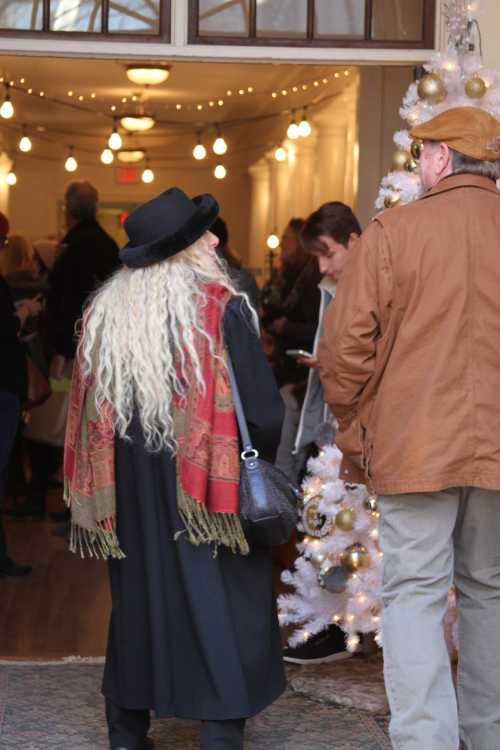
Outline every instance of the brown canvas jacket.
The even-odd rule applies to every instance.
[[[362,481],[365,474],[379,495],[439,490],[454,486],[472,486],[500,490],[500,192],[493,181],[474,175],[448,176],[417,202],[385,211],[373,220],[354,249],[338,286],[336,299],[327,309],[324,325],[325,332],[319,348],[320,371],[327,403],[339,421],[338,444],[345,456],[341,477],[348,481]]]

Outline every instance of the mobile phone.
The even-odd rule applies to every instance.
[[[288,356],[295,358],[313,358],[314,355],[311,353],[301,349],[290,349],[285,352]]]

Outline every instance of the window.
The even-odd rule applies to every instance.
[[[131,37],[158,36],[165,40],[170,40],[170,0],[0,0],[0,29],[4,32],[28,32],[66,34],[105,35],[109,37],[124,35]]]
[[[274,45],[386,47],[412,48],[434,48],[434,37],[436,4],[435,0],[190,0],[189,43]]]

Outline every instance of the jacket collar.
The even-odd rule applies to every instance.
[[[421,197],[421,200],[455,189],[465,187],[471,187],[480,189],[495,193],[500,197],[500,193],[494,181],[488,178],[482,176],[470,174],[460,174],[454,175],[452,174],[442,180],[429,191]]]

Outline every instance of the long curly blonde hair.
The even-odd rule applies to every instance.
[[[125,439],[134,413],[138,413],[144,433],[146,448],[152,451],[168,448],[174,452],[176,447],[172,405],[175,394],[183,395],[188,384],[187,367],[188,363],[200,390],[204,389],[203,375],[195,345],[195,332],[202,333],[212,343],[200,322],[200,311],[206,302],[203,284],[217,281],[235,295],[240,294],[234,287],[224,265],[203,236],[187,249],[162,262],[140,269],[122,268],[95,294],[84,315],[84,324],[79,346],[86,372],[93,371],[96,382],[96,405],[99,410],[105,401],[113,408],[115,433]]]

